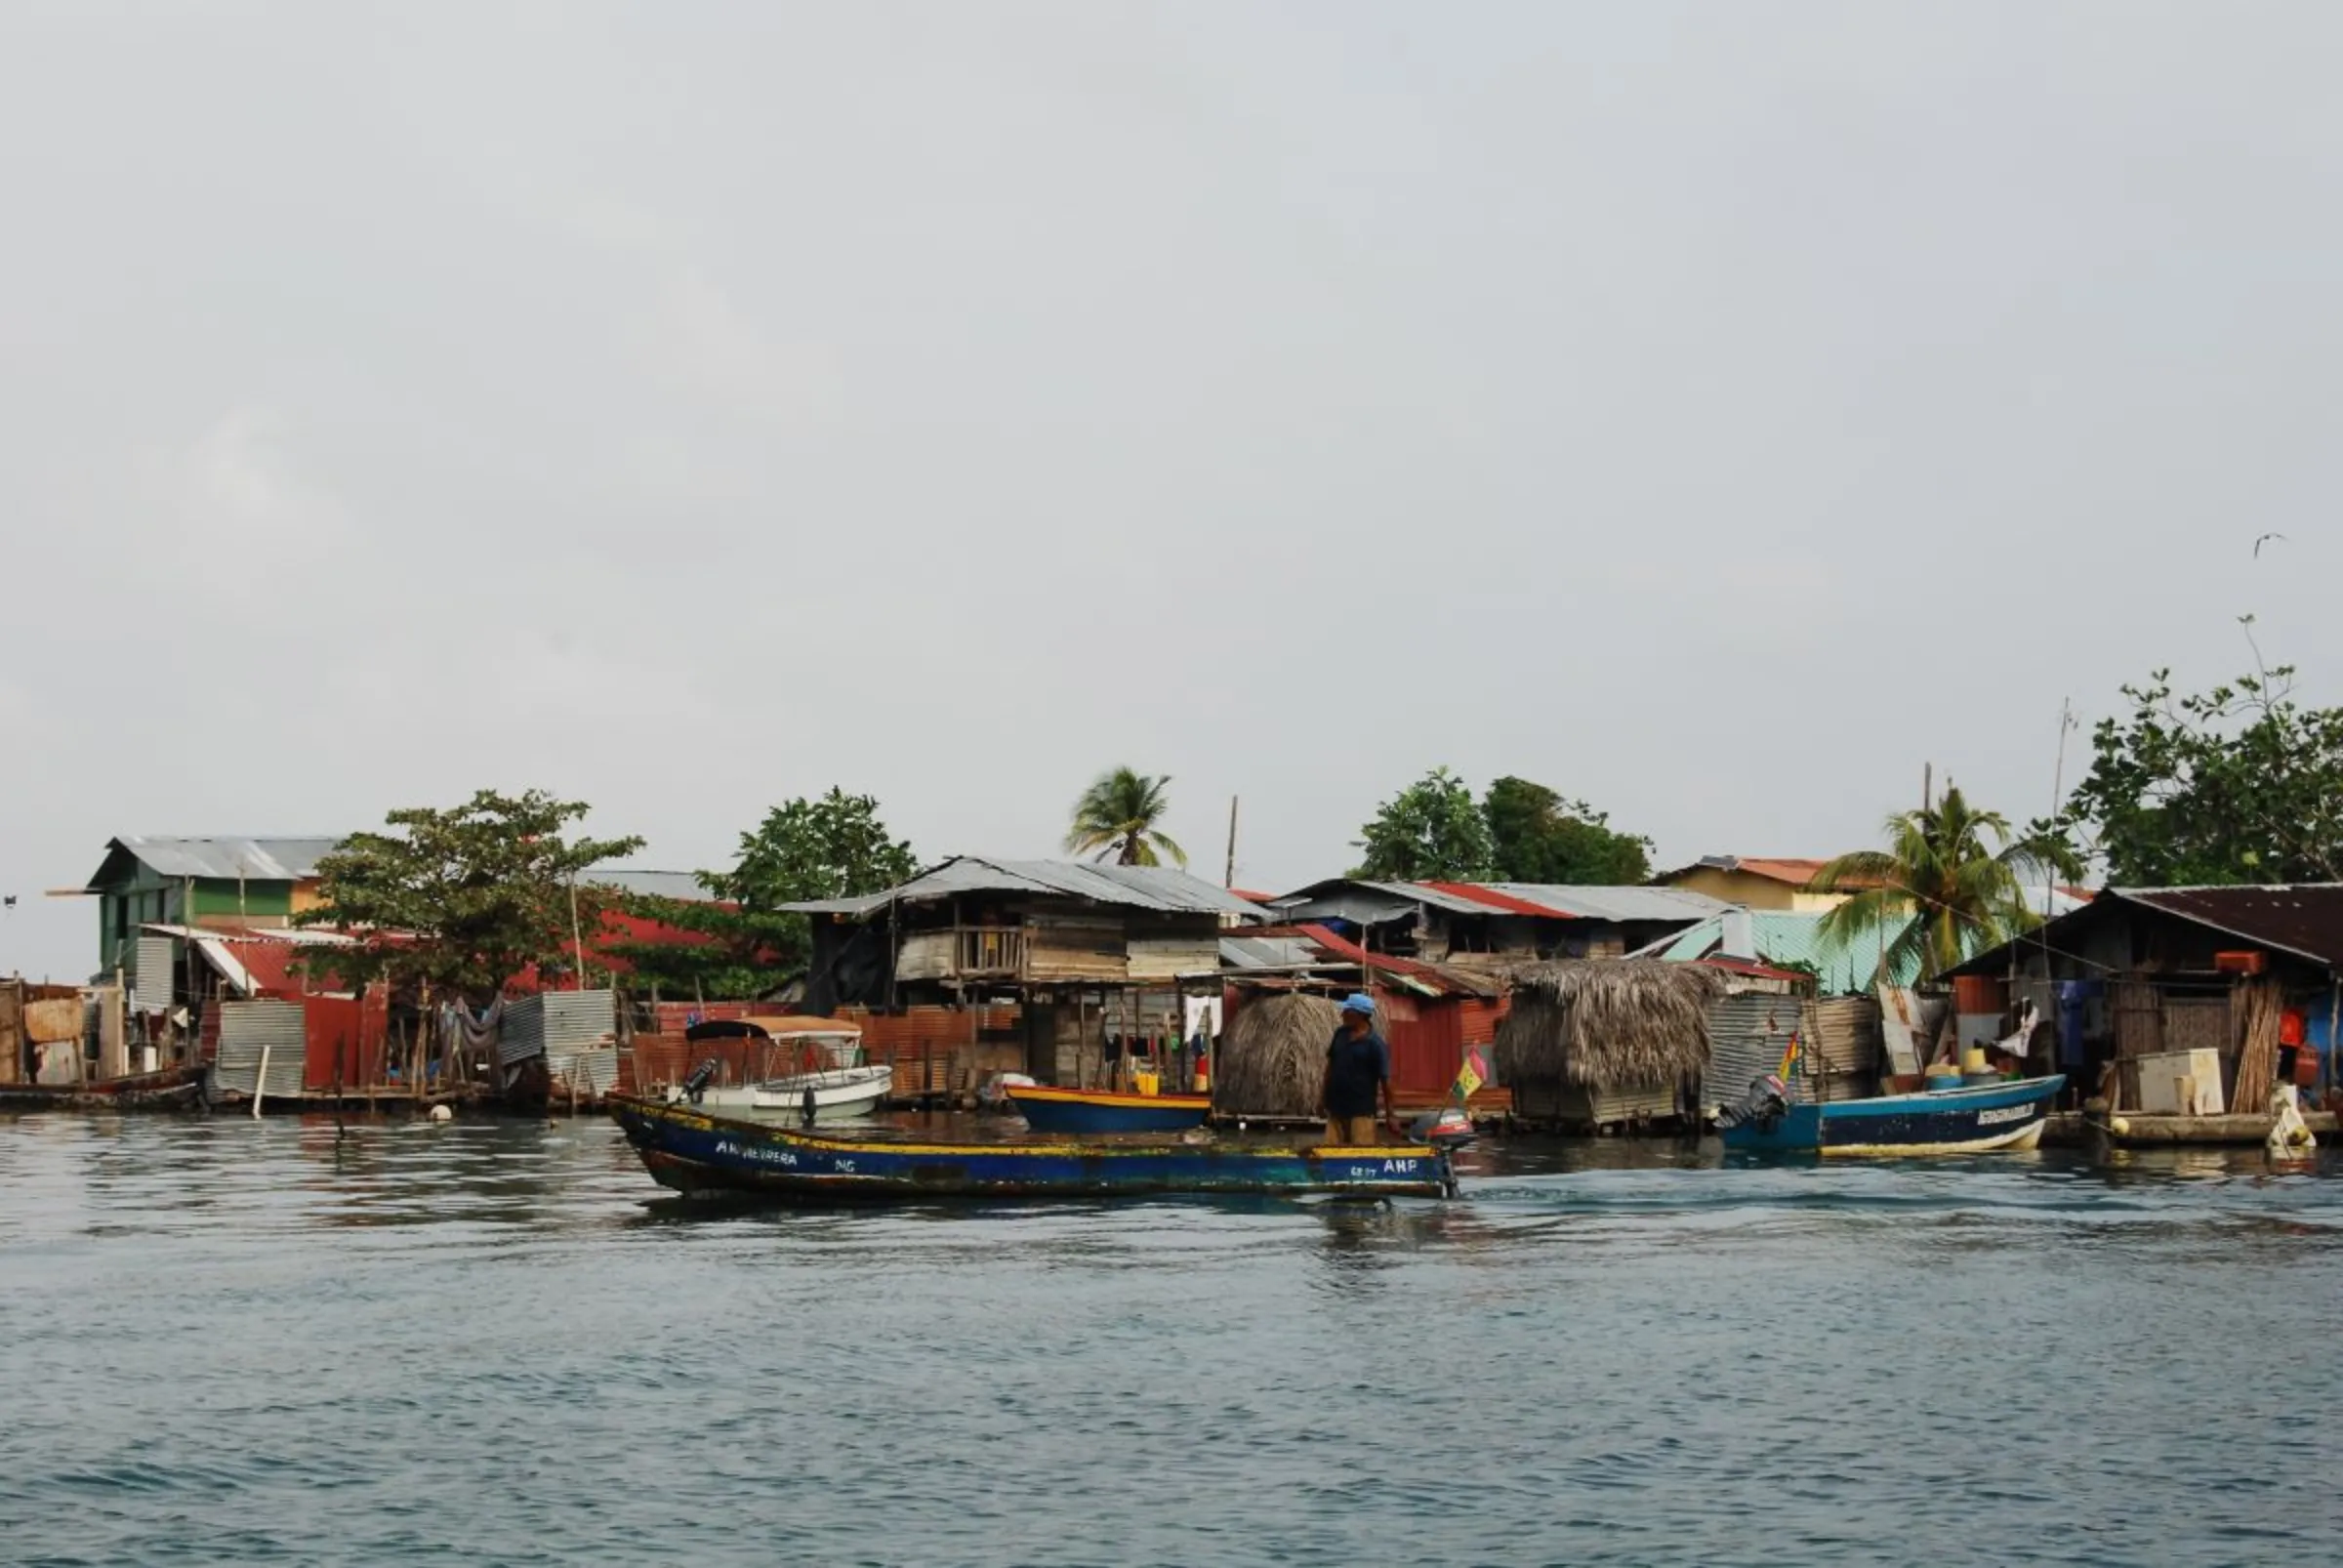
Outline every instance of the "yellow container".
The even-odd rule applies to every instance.
[[[1132,1076],[1135,1090],[1139,1094],[1151,1096],[1159,1094],[1160,1074],[1154,1071],[1144,1070],[1134,1070]]]
[[[1971,1046],[1963,1050],[1960,1063],[1963,1075],[1988,1071],[1987,1053],[1982,1047]]]

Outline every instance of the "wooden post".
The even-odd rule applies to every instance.
[[[428,981],[421,986],[418,1027],[410,1039],[408,1077],[411,1103],[419,1109],[423,1106],[426,1089],[424,1067],[429,1051],[432,1020],[432,988]]]
[[[2330,989],[2330,1023],[2326,1053],[2322,1056],[2320,1087],[2322,1102],[2332,1109],[2332,1093],[2336,1084],[2336,1069],[2338,1051],[2337,1038],[2339,1027],[2343,1027],[2343,981],[2337,981]]]
[[[107,999],[102,1004],[100,1036],[101,1050],[100,1078],[104,1079],[127,1076],[129,1068],[129,1053],[127,993],[123,970],[117,966],[114,984]],[[112,1049],[107,1049],[109,1035]]]
[[[1227,838],[1226,855],[1224,867],[1224,888],[1233,888],[1239,804],[1239,797],[1232,794]]]
[[[259,1119],[262,1113],[267,1076],[273,1045],[265,1042],[257,1075],[251,1113],[254,1119]]]
[[[570,921],[572,928],[575,970],[573,976],[573,991],[583,991],[586,962],[583,946],[575,876],[574,871],[570,878],[568,891]],[[574,1088],[573,1084],[573,1112],[574,1116]]]

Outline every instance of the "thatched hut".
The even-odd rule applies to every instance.
[[[1235,1014],[1220,1045],[1213,1083],[1214,1111],[1220,1114],[1264,1117],[1313,1117],[1320,1114],[1328,1045],[1341,1018],[1336,1004],[1323,997],[1302,994],[1262,995],[1245,1004]]]
[[[1723,973],[1704,966],[1646,960],[1562,962],[1519,969],[1510,973],[1510,1010],[1495,1035],[1495,1060],[1499,1081],[1511,1089],[1515,1113],[1526,1120],[1593,1127],[1674,1117],[1684,1082],[1706,1069],[1709,1054],[1708,1007],[1727,985]]]

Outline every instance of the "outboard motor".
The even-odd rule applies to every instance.
[[[1753,1081],[1740,1100],[1720,1107],[1716,1119],[1720,1129],[1753,1125],[1761,1132],[1770,1132],[1777,1126],[1789,1107],[1788,1087],[1779,1076],[1769,1074]]]
[[[719,1071],[719,1064],[718,1059],[713,1057],[705,1060],[686,1078],[680,1088],[681,1096],[694,1104],[702,1103],[705,1090]]]
[[[1418,1141],[1448,1151],[1459,1149],[1475,1141],[1476,1132],[1465,1113],[1453,1107],[1418,1115],[1408,1127],[1409,1135]]]

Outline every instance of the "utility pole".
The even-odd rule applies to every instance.
[[[2063,766],[2067,736],[2077,725],[2072,715],[2071,698],[2062,698],[2058,746],[2054,774],[2053,805],[2051,817],[2055,821],[2063,807]],[[2045,922],[2051,919],[2056,867],[2046,867],[2044,903],[2042,912]]]
[[[1224,887],[1233,889],[1236,856],[1236,841],[1238,822],[1239,797],[1232,795],[1230,809],[1224,869]]]
[[[570,876],[568,891],[570,920],[572,927],[575,961],[575,971],[573,977],[573,990],[584,990],[584,984],[586,958],[582,940],[575,872]]]

